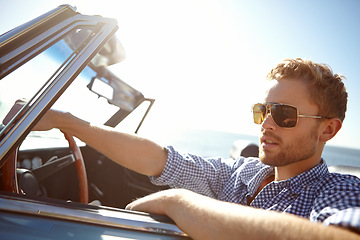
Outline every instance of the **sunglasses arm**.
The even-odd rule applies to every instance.
[[[308,118],[323,119],[329,119],[327,117],[317,116],[303,115],[298,115],[298,117]]]

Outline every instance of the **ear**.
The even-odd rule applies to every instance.
[[[322,131],[320,136],[320,140],[326,142],[334,137],[341,128],[342,127],[342,123],[340,119],[336,118],[331,118],[333,119],[328,119],[324,121],[321,125],[322,125]]]

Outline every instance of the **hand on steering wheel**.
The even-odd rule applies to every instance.
[[[79,187],[79,202],[86,204],[88,203],[88,188],[86,171],[84,162],[83,157],[79,148],[71,135],[63,132],[64,136],[69,143],[69,147],[71,151],[74,156],[75,162],[74,161],[77,174]],[[3,186],[3,190],[10,192],[17,193],[21,193],[17,179],[17,168],[16,170],[17,163],[18,147],[11,155],[10,155],[5,163],[2,168]]]
[[[78,178],[79,186],[79,202],[87,204],[88,202],[88,188],[86,172],[84,161],[80,150],[73,138],[70,134],[63,132],[64,136],[68,142],[70,150],[74,156],[75,161],[75,165]],[[10,155],[3,166],[2,169],[3,190],[10,192],[16,193],[20,193],[22,189],[19,189],[17,178],[17,168],[16,170],[17,163],[18,147]],[[3,120],[4,124],[7,124],[27,102],[24,100],[17,100],[16,102],[7,115]]]

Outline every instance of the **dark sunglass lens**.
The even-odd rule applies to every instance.
[[[259,124],[260,124],[264,121],[266,113],[266,106],[262,104],[255,104],[253,107],[253,115],[254,123]]]
[[[296,126],[297,120],[297,110],[294,106],[276,104],[272,106],[271,110],[271,114],[273,118],[275,123],[280,127],[291,128]]]

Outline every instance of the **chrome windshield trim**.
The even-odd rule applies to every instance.
[[[152,233],[157,233],[187,237],[188,235],[183,232],[175,225],[171,223],[160,222],[148,214],[144,213],[104,207],[92,208],[84,208],[71,206],[69,202],[69,208],[48,202],[36,201],[1,195],[0,198],[0,211],[4,211],[23,214],[28,214],[39,217],[48,217],[66,221],[73,221],[85,223],[105,226]]]

